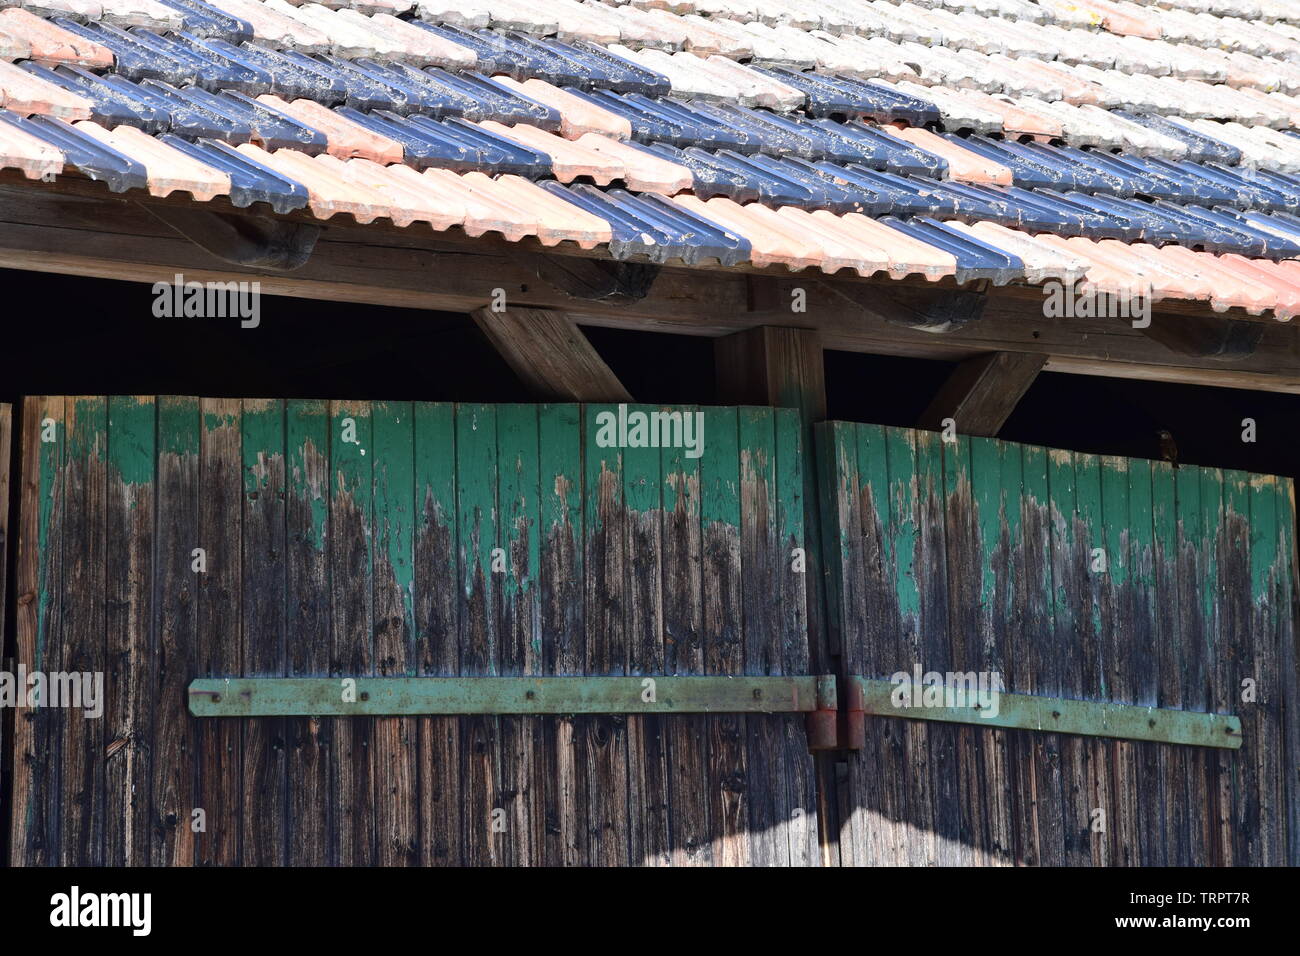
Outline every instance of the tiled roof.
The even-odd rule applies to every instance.
[[[371,222],[606,248],[613,257],[684,263],[1030,283],[1083,277],[1103,291],[1148,283],[1155,296],[1291,317],[1300,305],[1300,6],[1285,0],[925,0],[897,3],[880,0],[407,0],[0,0],[0,164],[36,179],[80,174],[122,191],[191,197]]]

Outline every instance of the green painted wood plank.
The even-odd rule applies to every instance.
[[[65,616],[57,651],[51,654],[52,672],[103,674],[106,669],[106,628],[103,591],[106,574],[105,557],[107,422],[107,401],[99,395],[70,398],[64,410],[68,439],[65,462],[64,557]],[[102,865],[104,849],[104,764],[100,757],[105,746],[103,720],[86,720],[66,708],[55,715],[53,747],[61,754],[61,785],[58,797],[62,811],[61,855],[63,864]]]
[[[416,661],[421,676],[455,676],[460,670],[460,580],[458,572],[459,536],[456,484],[457,461],[455,407],[450,403],[418,403],[414,404],[414,459],[416,520],[414,552]],[[463,862],[465,817],[462,789],[459,721],[452,717],[419,718],[419,779],[420,863],[458,866]]]
[[[414,614],[415,588],[414,570],[415,500],[414,465],[415,435],[414,409],[410,402],[375,402],[371,409],[372,442],[373,582],[373,625],[376,672],[386,676],[414,676],[418,671]],[[413,718],[377,718],[374,724],[375,816],[377,863],[384,866],[414,865],[419,862],[419,839],[417,815],[418,727]]]
[[[112,676],[106,680],[106,739],[123,742],[119,753],[105,765],[106,815],[106,866],[122,866],[146,861],[150,837],[149,756],[155,701],[149,686],[152,651],[154,504],[156,468],[156,406],[153,397],[115,396],[108,399],[108,499],[106,596],[108,651]]]
[[[804,713],[816,708],[817,677],[807,676],[652,676],[589,677],[373,678],[202,678],[192,681],[187,692],[190,712],[199,717],[262,716],[363,716],[417,714],[637,714]]]
[[[370,403],[334,401],[330,407],[330,492],[331,670],[336,674],[372,675],[375,670],[373,583],[374,556],[372,499],[374,446]],[[335,775],[336,858],[341,865],[371,865],[376,857],[374,735],[373,721],[365,720],[334,724],[331,766]]]
[[[539,595],[536,581],[539,571],[539,441],[538,408],[532,405],[507,405],[498,407],[498,503],[500,511],[500,544],[506,554],[500,629],[501,673],[505,675],[538,674],[541,660],[540,635],[536,623],[540,614]],[[544,827],[542,784],[538,773],[542,759],[539,723],[515,717],[503,717],[499,722],[501,745],[501,799],[507,822],[502,859],[508,865],[525,865],[541,849],[532,845]]]
[[[190,866],[194,861],[194,835],[190,826],[192,809],[197,806],[193,755],[196,729],[186,718],[185,681],[195,671],[197,586],[192,553],[199,535],[198,495],[201,419],[198,399],[189,397],[159,397],[158,402],[158,514],[168,516],[157,524],[156,602],[154,627],[159,639],[154,668],[156,709],[153,741],[151,802],[154,825],[150,864]]]
[[[293,677],[329,674],[331,642],[321,636],[330,634],[329,540],[330,426],[327,402],[316,400],[293,400],[285,403],[286,493],[285,519],[286,523],[285,592],[290,604],[285,623],[286,675]],[[330,724],[310,719],[295,719],[287,722],[288,778],[289,864],[297,866],[323,866],[331,863],[331,846],[334,829],[334,796],[331,784]]]

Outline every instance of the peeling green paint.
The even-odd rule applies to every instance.
[[[155,443],[157,431],[156,406],[153,399],[130,396],[114,396],[109,398],[108,413],[108,455],[110,474],[129,487],[148,485],[156,481],[156,464]],[[132,497],[130,507],[135,508],[135,501]]]
[[[329,511],[328,491],[329,457],[329,424],[326,402],[312,400],[292,400],[287,402],[285,411],[286,478],[287,491],[292,496],[309,504],[310,524],[305,538],[318,553],[324,553]]]

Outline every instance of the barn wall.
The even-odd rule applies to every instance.
[[[1240,715],[1244,745],[1233,751],[869,716],[865,749],[851,755],[840,850],[845,863],[1131,865],[1295,864],[1300,858],[1296,818],[1297,726],[1296,660],[1292,610],[1294,501],[1291,481],[1240,472],[1074,453],[968,437],[947,444],[937,432],[837,423],[818,426],[817,440],[832,589],[830,616],[842,639],[845,672],[886,679],[898,671],[996,671],[1010,692]],[[1243,680],[1255,681],[1257,700],[1243,701]]]
[[[10,853],[13,864],[742,864],[895,863],[1196,864],[1297,862],[1297,695],[1292,605],[1294,501],[1287,479],[1090,455],[869,425],[818,425],[815,456],[806,453],[796,411],[707,407],[702,458],[675,449],[598,447],[595,406],[334,402],[115,396],[29,399],[23,409],[15,612],[18,662],[30,670],[104,671],[104,719],[64,710],[18,710],[5,756],[13,771]],[[817,467],[832,625],[843,653],[839,675],[881,678],[912,669],[998,672],[1008,691],[1239,715],[1244,746],[1232,751],[887,718],[868,718],[865,750],[840,753],[849,773],[835,793],[818,793],[800,715],[193,718],[186,686],[200,676],[809,674],[805,579],[791,558],[804,541],[803,469]]]
[[[196,676],[635,674],[807,674],[808,660],[802,576],[791,570],[790,554],[803,538],[801,431],[794,411],[706,408],[704,455],[696,460],[678,449],[596,447],[594,405],[510,406],[131,397],[30,399],[25,426],[21,590],[38,596],[19,617],[19,655],[29,668],[107,669],[108,707],[103,721],[52,709],[19,712],[11,856],[14,864],[339,864],[818,863],[816,799],[801,715],[548,717],[193,718],[186,709],[186,685]],[[198,547],[207,567],[194,571]]]

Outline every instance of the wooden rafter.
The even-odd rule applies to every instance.
[[[499,310],[489,307],[475,310],[472,317],[492,344],[519,377],[539,398],[563,401],[596,402],[631,402],[631,395],[577,326],[564,313],[516,306]]]
[[[970,358],[962,362],[947,380],[921,418],[920,428],[941,429],[945,419],[953,419],[959,434],[994,438],[1045,364],[1045,356],[1011,352],[995,352]]]

